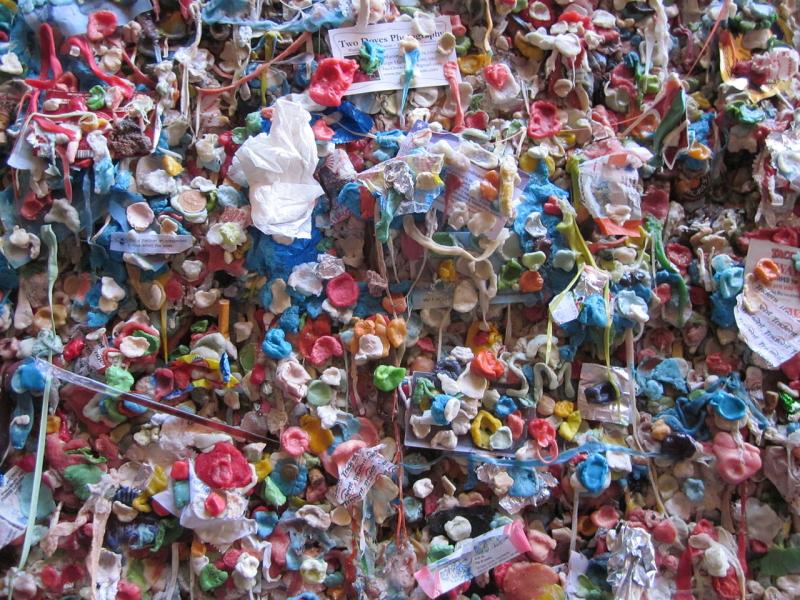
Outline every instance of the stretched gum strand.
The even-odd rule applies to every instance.
[[[507,364],[510,371],[521,380],[521,385],[519,389],[510,389],[506,391],[506,395],[513,397],[527,397],[529,390],[529,384],[521,368],[516,365],[516,361],[525,361],[525,355],[520,352],[515,353],[505,352],[501,356],[501,360]]]
[[[212,95],[216,95],[235,90],[252,80],[259,78],[262,74],[266,72],[273,63],[283,60],[295,53],[310,39],[310,32],[304,32],[282,52],[277,56],[259,66],[249,74],[238,79],[226,86],[218,88],[197,88],[197,92],[201,94]]]
[[[667,256],[664,248],[662,236],[662,224],[652,217],[646,219],[646,229],[651,239],[655,257],[661,267],[675,274],[679,275],[678,280],[679,303],[678,326],[683,326],[685,321],[684,314],[689,298],[688,288],[678,269],[673,265]]]
[[[462,257],[471,262],[477,262],[488,259],[508,238],[510,234],[509,229],[503,229],[494,240],[491,241],[482,254],[476,257],[463,248],[458,246],[445,246],[437,243],[430,238],[421,233],[414,222],[414,216],[408,215],[403,218],[403,227],[406,234],[423,247],[437,254],[454,257]]]
[[[514,211],[513,198],[515,179],[517,176],[517,169],[516,162],[512,156],[504,156],[500,164],[500,179],[499,200],[500,210],[502,214],[508,218],[513,217]]]
[[[449,85],[456,107],[455,123],[450,131],[456,133],[464,129],[464,115],[458,83],[456,76],[458,65],[456,61],[449,61],[443,65],[444,75]]]

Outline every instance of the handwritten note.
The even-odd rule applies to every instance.
[[[111,234],[110,250],[145,255],[170,254],[177,254],[191,248],[193,244],[193,236],[189,235],[149,234],[137,234],[133,232]]]
[[[398,21],[367,26],[364,30],[357,27],[333,29],[328,32],[331,52],[335,58],[356,58],[364,41],[369,41],[384,47],[385,57],[382,65],[370,79],[353,83],[345,95],[372,92],[402,89],[405,65],[405,59],[399,43],[408,35],[418,39],[420,46],[420,54],[417,66],[417,75],[412,82],[411,88],[447,85],[443,70],[443,63],[456,59],[455,50],[449,56],[441,57],[437,52],[438,39],[446,32],[451,32],[450,20],[446,17],[440,17],[435,20],[435,31],[430,35],[422,35],[414,32],[412,21]]]
[[[800,252],[800,248],[779,244],[764,240],[750,240],[745,266],[746,273],[752,273],[760,259],[765,258],[773,260],[779,268],[780,272],[779,278],[768,287],[775,295],[777,302],[783,306],[785,311],[797,319],[800,319],[800,273],[794,267],[794,255]]]
[[[744,304],[744,293],[740,294],[734,311],[740,338],[746,342],[749,347],[773,368],[777,368],[800,351],[800,321],[789,314],[788,309],[778,302],[778,296],[776,292],[760,284],[754,284],[753,296],[757,297],[757,310],[751,312]]]
[[[339,483],[337,487],[337,501],[341,504],[348,504],[364,498],[379,475],[391,473],[395,468],[394,464],[380,454],[381,446],[370,448],[364,448],[356,452],[339,471]]]

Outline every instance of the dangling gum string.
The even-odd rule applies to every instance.
[[[722,513],[721,524],[727,531],[732,532],[738,528],[737,541],[737,559],[745,576],[747,572],[746,549],[747,539],[746,528],[747,530],[746,520],[747,482],[743,481],[739,486],[739,493],[741,509],[741,519],[740,526],[735,529],[732,514],[732,503],[731,498],[735,490],[733,485],[726,485],[722,505]],[[736,444],[738,453],[738,459],[740,463],[744,464],[744,440],[740,430],[736,429],[732,432],[732,436]]]
[[[156,82],[141,71],[132,58],[123,48],[122,51],[122,58],[131,69],[135,78],[149,87],[155,88]]]
[[[420,279],[426,266],[429,252],[427,248],[423,247],[423,258],[419,270],[406,295],[407,315],[407,319],[411,319],[412,307],[412,293]],[[426,215],[426,223],[428,227],[427,237],[430,238],[436,226],[435,215],[434,216],[435,211],[432,211]],[[433,215],[432,219],[427,218]]]
[[[649,235],[651,240],[654,257],[662,268],[678,276],[677,279],[677,284],[679,296],[678,309],[679,312],[677,320],[678,326],[683,326],[685,322],[684,314],[689,298],[688,288],[684,279],[680,272],[670,260],[665,251],[663,243],[663,227],[661,223],[654,218],[648,217],[645,222],[645,227]]]
[[[603,295],[606,308],[607,325],[604,329],[604,345],[606,376],[608,381],[612,386],[619,401],[613,403],[614,405],[613,410],[619,416],[621,416],[622,406],[622,393],[617,376],[611,366],[611,338],[613,326],[613,311],[611,304],[610,286],[608,280],[604,287],[604,291]]]
[[[371,9],[369,0],[359,0],[359,13],[356,25],[358,31],[363,30],[368,26]]]
[[[512,332],[511,323],[511,305],[509,304],[506,310],[506,321],[505,338],[505,342],[511,339]]]
[[[579,493],[577,486],[573,489],[573,503],[572,518],[570,538],[570,557],[575,551],[578,529]]]
[[[180,546],[180,542],[174,542],[171,546],[171,569],[170,578],[165,592],[165,598],[169,600],[173,598],[175,588],[177,584],[178,572],[180,564],[180,559],[179,554]]]
[[[266,31],[263,36],[265,41],[264,46],[264,58],[265,62],[269,62],[272,59],[277,42],[277,37],[272,31]],[[267,90],[268,70],[265,70],[261,76],[260,88],[261,96],[261,106],[263,107],[267,105]]]
[[[483,44],[485,52],[491,56],[493,53],[490,44],[490,36],[493,31],[494,27],[491,12],[490,0],[484,0],[484,4],[487,17],[487,28],[484,37]]]
[[[256,68],[249,74],[235,80],[229,85],[217,88],[196,88],[197,94],[213,95],[217,95],[236,90],[241,86],[261,76],[262,73],[266,72],[273,63],[281,61],[294,54],[302,48],[311,35],[308,31],[305,31],[280,54]]]
[[[636,400],[635,379],[634,380],[635,359],[633,333],[632,329],[628,328],[625,332],[626,358],[628,377],[628,391],[630,398],[630,412],[634,442],[637,450],[643,453],[643,446],[641,442],[639,427],[640,423],[640,417]],[[652,462],[648,457],[647,461],[648,469],[648,477],[653,490],[658,510],[662,515],[666,513],[661,494],[654,471]]]
[[[67,157],[66,150],[60,146],[56,148],[56,152],[61,159],[63,175],[64,191],[66,198],[71,204],[73,197],[73,193],[71,179],[69,171],[70,167],[70,163]]]
[[[52,375],[48,372],[46,377],[40,412],[40,418],[32,486],[24,539],[18,566],[19,570],[24,570],[33,542],[33,532],[35,525],[42,479],[48,416],[49,400],[52,388]],[[57,239],[50,225],[42,225],[40,232],[41,240],[49,247],[47,268],[48,284],[48,301],[52,331],[56,330],[54,318],[53,301],[53,291],[55,282],[58,276],[58,265],[57,260],[58,244]],[[52,365],[52,351],[48,356],[48,363]],[[13,592],[13,586],[9,598]]]
[[[191,57],[195,56],[199,47],[202,37],[202,21],[199,3],[192,2],[189,7],[189,11],[195,20],[195,38],[191,46]],[[204,109],[202,105],[202,97],[198,94],[195,108],[194,123],[192,130],[192,142],[194,143],[200,133],[200,117]],[[188,72],[189,68],[188,63],[184,66],[183,74],[187,95],[189,92]],[[190,119],[191,103],[189,99],[187,106],[187,123]]]
[[[39,39],[41,50],[39,80],[34,80],[26,79],[26,83],[37,89],[51,89],[63,75],[63,69],[56,52],[53,31],[50,25],[45,23],[40,26],[39,31]],[[52,70],[52,77],[48,76]]]
[[[456,74],[458,67],[457,61],[449,61],[443,65],[444,75],[447,81],[456,106],[456,112],[454,125],[451,129],[452,133],[457,133],[464,129],[464,114],[461,99],[460,90],[457,79]]]
[[[555,228],[565,237],[572,251],[578,254],[583,258],[585,262],[581,264],[571,282],[556,296],[554,308],[556,308],[566,295],[578,281],[584,269],[586,262],[593,267],[597,267],[591,252],[589,250],[575,220],[575,216],[564,207],[561,208],[562,216],[562,221]],[[545,356],[545,365],[550,359],[550,348],[552,344],[553,328],[553,317],[549,309],[547,312],[547,348]]]
[[[571,207],[562,199],[558,200],[562,213],[562,222],[555,226],[567,241],[571,250],[581,257],[587,263],[591,266],[596,268],[597,266],[593,256],[589,250],[577,224],[575,216],[571,211]]]
[[[343,352],[345,365],[345,369],[350,375],[351,384],[349,385],[348,394],[348,398],[351,402],[351,408],[357,415],[364,416],[365,411],[358,392],[358,378],[357,367],[355,361],[348,366],[347,352]]]
[[[630,398],[630,416],[632,432],[636,449],[640,452],[644,453],[640,435],[640,417],[636,400],[635,373],[635,354],[633,330],[629,328],[625,332],[626,367],[628,382],[628,394]],[[666,513],[652,462],[648,457],[647,461],[648,471],[648,477],[655,496],[657,507],[661,515]],[[644,238],[641,252],[633,265],[638,268],[644,260],[648,244],[652,242],[651,236],[643,228],[639,228]]]
[[[94,75],[109,85],[118,87],[123,90],[123,95],[127,100],[133,95],[134,89],[134,85],[129,81],[123,78],[113,75],[108,75],[101,70],[95,61],[93,53],[89,47],[86,40],[76,36],[68,39],[67,44],[78,48],[85,61]]]
[[[430,238],[421,233],[414,222],[414,218],[410,215],[406,215],[403,219],[403,227],[405,232],[416,242],[431,251],[440,254],[451,257],[462,257],[472,262],[479,262],[485,260],[491,256],[507,239],[508,233],[504,236],[499,234],[495,239],[490,241],[483,253],[476,257],[460,246],[445,246],[437,243]]]
[[[376,259],[379,273],[383,279],[383,280],[388,282],[388,275],[383,248],[383,244],[377,239],[377,236],[375,236],[375,247]]]
[[[721,23],[727,16],[730,6],[731,0],[725,0],[703,46],[694,62],[686,74],[687,78],[692,72],[710,46],[711,43],[715,36],[717,30]]]
[[[165,363],[170,362],[168,361],[169,351],[169,345],[167,325],[167,303],[166,300],[162,303],[160,310],[161,342],[163,349],[163,358]]]
[[[404,510],[403,485],[404,472],[403,469],[404,456],[403,451],[403,441],[400,435],[398,408],[398,393],[396,389],[393,392],[393,400],[392,417],[396,447],[396,454],[395,458],[398,468],[397,476],[398,480],[399,496],[399,502],[397,508],[397,523],[395,535],[395,542],[399,552],[402,543],[407,537],[407,533]]]
[[[584,271],[585,265],[581,264],[578,269],[577,273],[569,283],[550,303],[550,304],[555,310],[560,303],[571,289],[575,286]],[[548,309],[547,337],[545,359],[545,364],[549,364],[549,360],[551,351],[553,332],[553,323],[551,311],[552,310]]]
[[[748,498],[747,491],[747,481],[745,480],[739,485],[740,507],[740,525],[738,533],[738,558],[744,575],[747,577],[748,573],[748,566],[746,557],[746,553],[748,540],[748,533],[746,509],[746,502]]]
[[[396,259],[393,242],[393,238],[390,234],[387,240],[387,245],[389,249],[390,261],[395,281],[395,282],[399,283],[400,281],[398,274],[396,263]]]
[[[99,561],[108,520],[111,513],[111,503],[109,499],[102,497],[97,499],[93,512],[91,541],[88,564],[91,581],[91,589],[95,590],[98,586],[97,581],[97,575],[99,571]]]
[[[445,327],[450,324],[450,317],[448,312],[444,318],[440,321],[438,329],[437,340],[437,363],[441,358],[441,353],[443,341],[443,331]]]
[[[23,127],[24,131],[29,125],[31,117],[35,114],[38,107],[39,93],[41,89],[50,89],[63,74],[63,69],[56,53],[52,27],[45,23],[39,27],[39,37],[41,50],[40,55],[40,71],[38,80],[25,79],[26,83],[32,87],[32,91],[24,94],[20,101],[19,109],[27,98],[28,101],[27,112]],[[19,172],[14,169],[12,180],[15,197],[19,197]],[[17,144],[25,137],[20,134],[13,146],[16,151]],[[52,71],[52,77],[48,74]]]
[[[405,129],[405,116],[404,112],[410,89],[411,83],[414,77],[414,71],[418,63],[420,55],[419,46],[406,48],[404,43],[405,39],[401,43],[401,49],[403,53],[404,61],[403,85],[400,104],[398,112],[400,127]]]

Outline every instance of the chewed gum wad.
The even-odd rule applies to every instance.
[[[800,597],[800,278],[800,27],[796,0],[468,0],[127,0],[0,2],[0,520],[0,596],[22,600],[359,600],[691,600],[788,600]]]

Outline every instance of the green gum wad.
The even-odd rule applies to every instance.
[[[186,355],[190,352],[190,348],[187,346],[182,344],[175,348],[175,349],[170,355],[170,360],[174,360],[182,356]]]
[[[177,519],[171,518],[169,519],[163,519],[159,521],[159,527],[151,551],[156,552],[161,548],[170,545],[181,537],[183,530]]]
[[[73,488],[76,497],[84,501],[88,500],[90,493],[88,485],[97,483],[102,479],[103,471],[94,465],[78,464],[67,466],[64,470],[63,475]]]
[[[522,256],[522,264],[530,270],[536,270],[543,265],[546,260],[546,254],[542,251],[534,251],[536,252],[527,253]]]
[[[379,365],[374,372],[374,385],[380,390],[386,392],[390,392],[396,389],[400,384],[406,373],[406,369],[401,367],[395,367],[387,365]]]
[[[779,398],[781,406],[787,415],[793,415],[800,411],[800,402],[799,402],[789,394],[785,392],[780,392]]]
[[[146,600],[150,597],[147,591],[150,588],[144,574],[144,563],[140,560],[131,560],[125,577],[128,581],[138,587],[142,595],[140,600]]]
[[[501,268],[498,284],[498,289],[504,290],[512,288],[517,283],[523,272],[523,268],[516,259],[511,259],[504,264]]]
[[[208,319],[203,319],[197,321],[191,325],[190,330],[193,333],[203,333],[208,329],[209,323]]]
[[[384,57],[383,48],[377,44],[368,41],[364,41],[359,52],[358,61],[363,72],[370,75],[377,71],[383,62]]]
[[[444,246],[452,247],[456,246],[453,236],[446,232],[435,232],[431,237],[432,240],[438,244]],[[433,254],[437,256],[442,256],[444,255],[439,255],[434,252]]]
[[[248,135],[256,135],[262,132],[262,121],[260,111],[255,111],[251,113],[248,113],[245,119],[245,128]]]
[[[426,562],[430,564],[449,555],[454,551],[454,547],[448,544],[432,544],[429,549],[426,558]]]
[[[741,123],[749,125],[754,125],[765,120],[766,116],[763,110],[758,106],[742,101],[736,101],[729,104],[726,108],[726,114]]]
[[[128,392],[134,384],[134,377],[125,369],[117,365],[112,365],[106,369],[105,377],[107,385],[122,392]]]
[[[207,564],[202,570],[199,577],[199,583],[202,590],[208,592],[217,588],[224,584],[227,580],[229,576],[228,573],[219,569],[212,564]]]
[[[147,353],[150,354],[157,351],[159,347],[160,343],[158,336],[153,335],[141,330],[139,330],[132,333],[132,336],[139,338],[145,338],[148,342],[148,348]]]
[[[332,399],[333,391],[329,385],[320,380],[314,380],[308,385],[307,399],[310,404],[317,407],[329,405]]]
[[[415,384],[413,393],[412,394],[412,402],[417,405],[423,405],[423,403],[427,404],[430,399],[437,394],[437,391],[434,383],[430,380],[423,377],[418,380]],[[423,409],[428,407],[424,406]]]
[[[456,45],[455,47],[457,55],[460,56],[466,55],[472,45],[471,39],[467,36],[460,36],[456,38]]]
[[[94,85],[89,91],[86,103],[87,107],[91,110],[99,110],[105,107],[105,90],[103,86],[99,85]]]
[[[646,94],[655,94],[659,91],[660,87],[660,83],[658,77],[655,75],[649,74],[651,75],[643,75],[639,82],[640,89]]]
[[[286,497],[276,485],[271,478],[265,477],[264,484],[263,496],[266,503],[272,506],[283,506],[287,501]]]
[[[320,459],[312,454],[306,452],[303,456],[304,464],[309,468],[320,467],[322,463]]]
[[[127,421],[128,417],[117,410],[118,402],[113,396],[105,396],[99,401],[106,414],[104,416],[108,419],[117,424]]]

